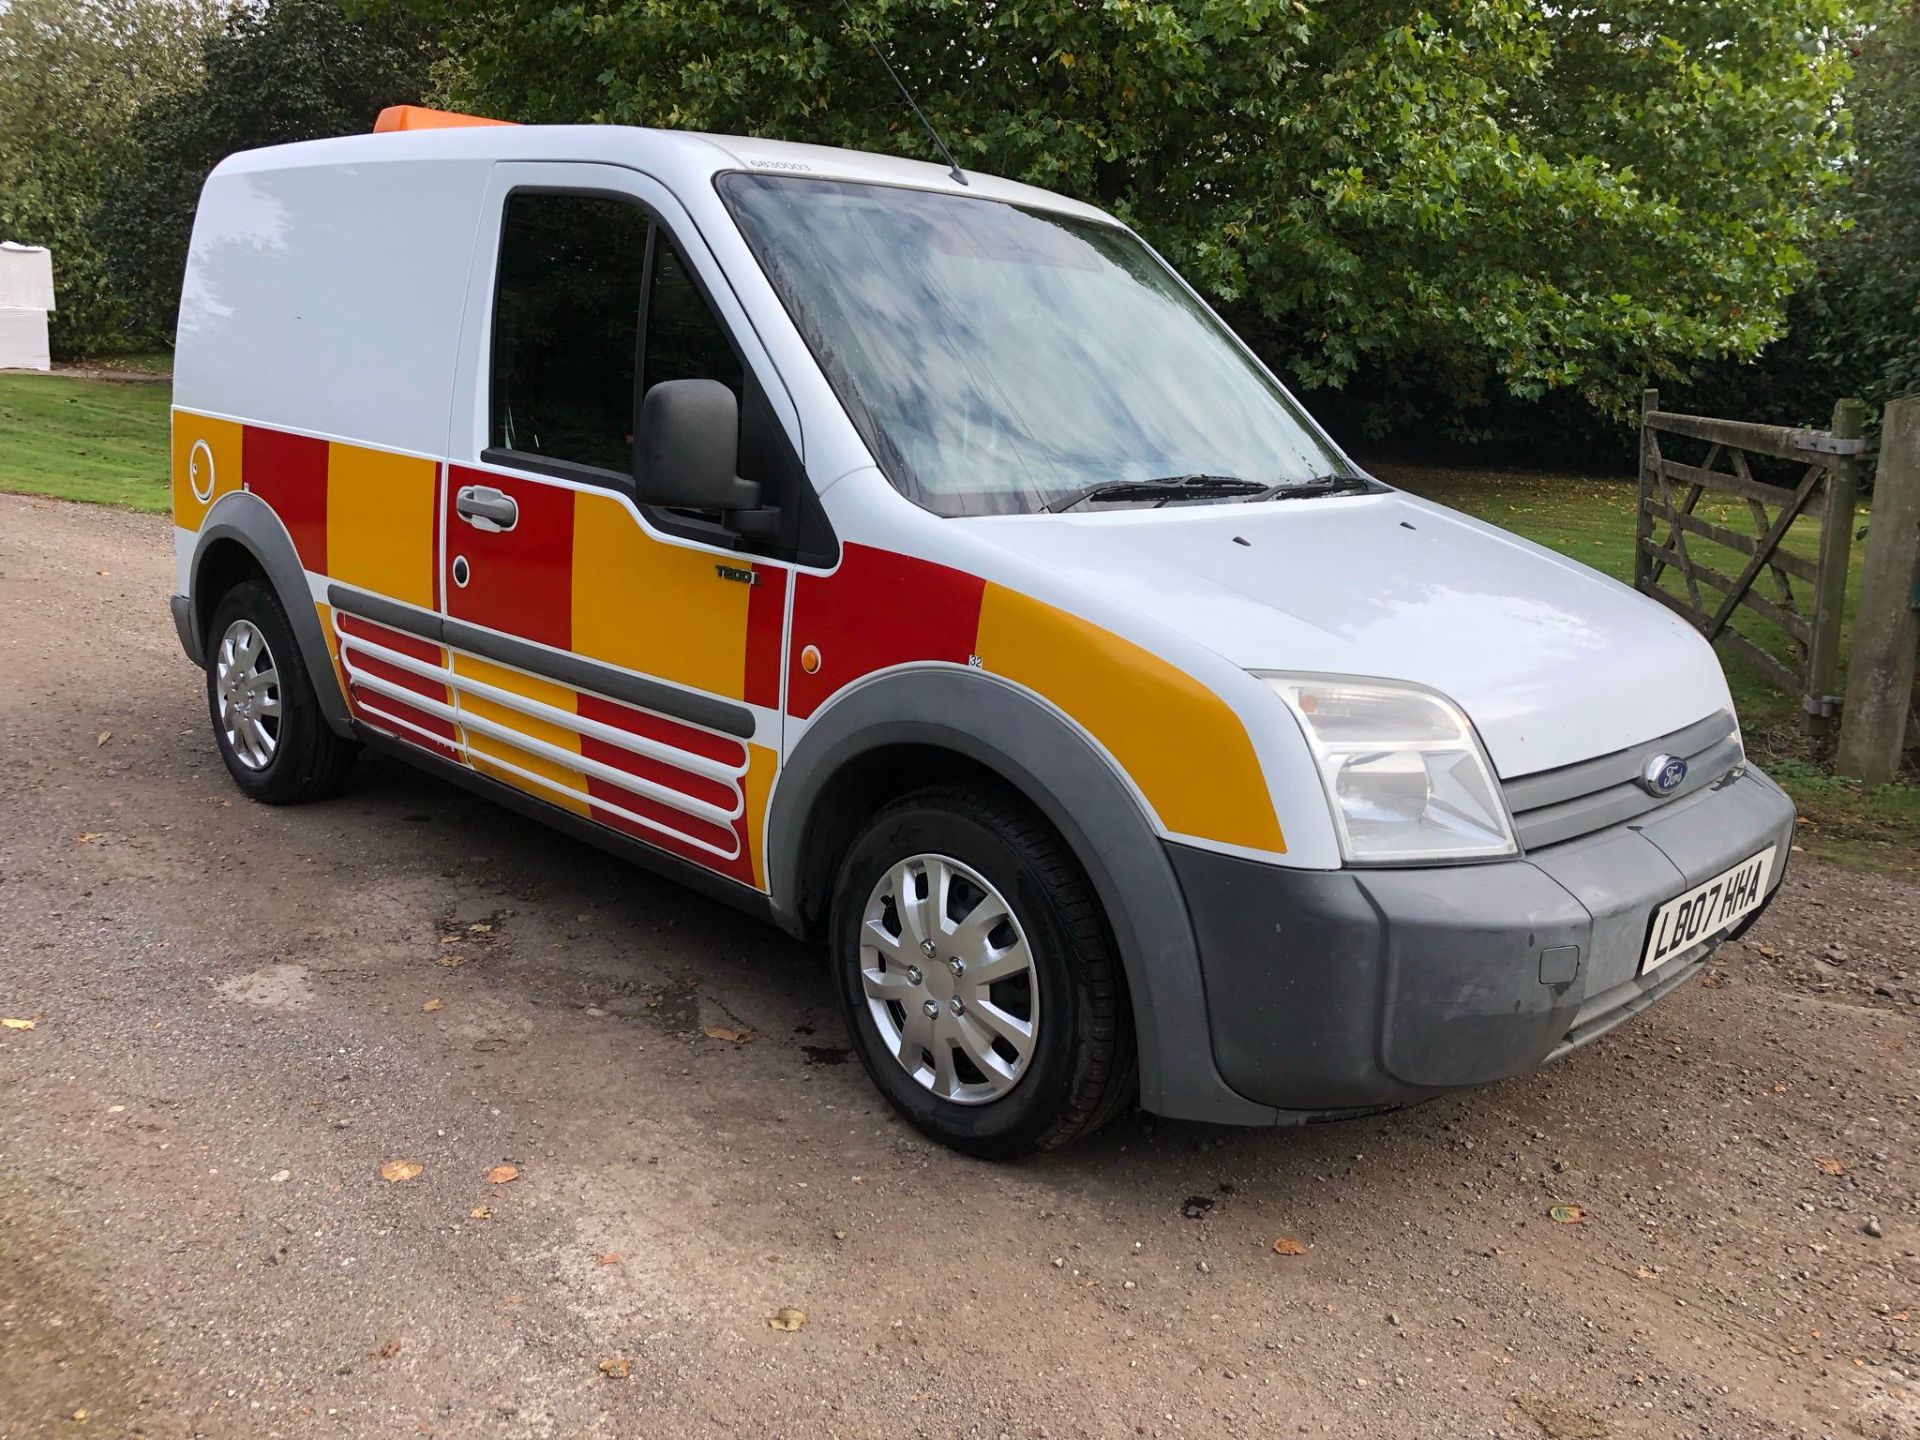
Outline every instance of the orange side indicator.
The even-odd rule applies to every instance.
[[[505,121],[411,105],[388,106],[380,112],[374,127],[374,133],[482,126],[510,125],[515,122]]]

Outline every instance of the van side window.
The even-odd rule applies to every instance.
[[[698,288],[664,228],[657,235],[652,287],[647,309],[643,380],[647,390],[664,381],[699,378],[716,379],[726,384],[740,397],[744,382],[744,368],[734,352],[719,321]]]
[[[511,195],[506,204],[499,260],[491,364],[489,445],[496,448],[630,474],[635,359],[649,220],[641,208],[606,196],[524,192]]]
[[[780,510],[780,532],[732,534],[689,512],[652,512],[652,522],[670,531],[708,542],[728,543],[746,553],[796,556],[810,564],[831,565],[836,557],[834,538],[760,378],[747,368],[666,227],[656,224],[649,288],[644,311],[640,385],[643,393],[664,382],[691,379],[716,379],[732,390],[739,403],[737,474],[760,485],[763,503]]]

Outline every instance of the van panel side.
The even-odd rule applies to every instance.
[[[175,365],[175,404],[260,425],[436,457],[444,454],[455,356],[465,304],[468,272],[489,160],[215,169],[202,194],[183,283]]]

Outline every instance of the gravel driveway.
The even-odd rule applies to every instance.
[[[0,1015],[35,1026],[0,1028],[0,1436],[1152,1436],[1869,1436],[1920,1436],[1920,887],[1798,862],[1764,923],[1671,1001],[1548,1072],[1388,1117],[1286,1132],[1235,1131],[1131,1117],[1067,1153],[998,1168],[936,1150],[890,1117],[849,1055],[818,960],[777,933],[395,764],[367,760],[346,799],[276,811],[240,800],[213,752],[199,679],[178,652],[166,614],[170,537],[163,520],[0,495]],[[768,1323],[785,1306],[805,1313],[798,1330]]]

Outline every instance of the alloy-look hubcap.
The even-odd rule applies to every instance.
[[[239,618],[227,628],[216,653],[215,686],[219,723],[232,752],[248,770],[264,770],[273,760],[279,736],[281,708],[277,671],[264,635],[253,622]]]
[[[960,1104],[982,1104],[1002,1098],[1022,1079],[1034,1052],[1039,1016],[1038,978],[1024,932],[1007,901],[980,874],[950,857],[922,854],[895,864],[877,882],[864,909],[860,942],[861,977],[869,1012],[884,1044],[915,1081],[940,1097]]]

